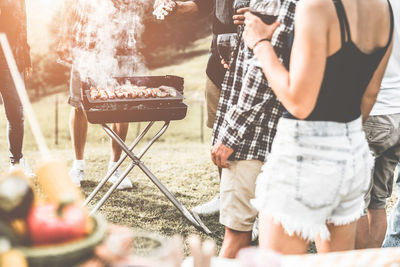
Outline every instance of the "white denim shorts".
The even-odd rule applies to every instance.
[[[364,195],[369,187],[373,158],[371,154],[363,131],[361,118],[348,123],[317,121],[304,121],[281,118],[278,124],[277,133],[270,153],[260,175],[257,179],[256,196],[251,202],[259,211],[272,217],[276,223],[280,223],[289,235],[296,234],[309,241],[314,240],[318,235],[323,240],[329,240],[330,234],[326,224],[343,225],[357,220],[362,216],[364,207]]]

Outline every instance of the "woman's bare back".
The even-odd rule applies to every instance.
[[[386,46],[389,39],[390,29],[390,14],[388,0],[341,0],[343,4],[349,23],[350,28],[351,40],[360,51],[364,53],[369,54],[373,52],[377,49]],[[342,45],[339,20],[332,0],[323,0],[331,2],[328,13],[329,13],[330,26],[328,32],[329,39],[328,46],[328,54],[331,55],[338,51]]]

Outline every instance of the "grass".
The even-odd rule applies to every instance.
[[[182,121],[172,122],[166,133],[157,141],[142,160],[149,168],[174,195],[189,209],[212,198],[219,191],[219,186],[217,170],[210,161],[209,148],[211,133],[200,120],[203,102],[203,89],[205,78],[205,68],[208,54],[195,51],[205,51],[211,39],[206,38],[198,41],[193,49],[187,52],[195,57],[183,59],[177,58],[173,65],[150,71],[152,75],[174,74],[185,77],[185,102],[189,104],[188,116]],[[200,234],[197,230],[188,223],[178,211],[162,194],[141,171],[135,168],[129,176],[134,185],[132,189],[115,192],[100,210],[110,222],[129,226],[133,228],[159,233],[163,235],[170,236],[177,233],[186,236],[192,233]],[[66,103],[69,88],[65,87],[65,92],[45,98],[34,103],[34,109],[48,144],[55,156],[66,160],[70,166],[74,157],[68,129],[68,116],[70,108]],[[109,139],[99,125],[89,125],[86,150],[87,178],[82,184],[82,189],[87,196],[105,174],[110,154]],[[8,168],[8,148],[6,134],[6,122],[3,108],[0,108],[0,172],[6,172]],[[24,143],[24,151],[25,157],[33,167],[38,163],[40,156],[27,122]],[[213,232],[212,237],[220,247],[223,236],[223,228],[218,222],[218,216],[204,218],[205,223]],[[57,97],[59,104],[59,134],[58,145],[55,144],[55,102]],[[137,124],[131,124],[127,140],[130,144],[137,135],[138,129],[143,129],[145,123]],[[204,143],[200,142],[200,126],[204,127]],[[397,197],[393,196],[388,203],[388,211],[392,207]],[[162,123],[156,123],[159,128]],[[93,203],[99,199],[98,196]],[[203,239],[207,237],[202,234]],[[145,141],[149,140],[148,136]],[[127,166],[126,162],[123,167]]]

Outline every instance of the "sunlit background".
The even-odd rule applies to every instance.
[[[64,0],[26,0],[28,21],[28,36],[29,42],[32,48],[34,53],[41,51],[46,50],[49,43],[48,24],[54,19],[54,15],[57,10],[61,9],[62,4]]]

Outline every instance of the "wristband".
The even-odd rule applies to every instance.
[[[254,50],[256,46],[260,44],[262,42],[266,41],[271,42],[271,39],[267,38],[263,38],[259,40],[254,44],[252,49],[250,50]]]

